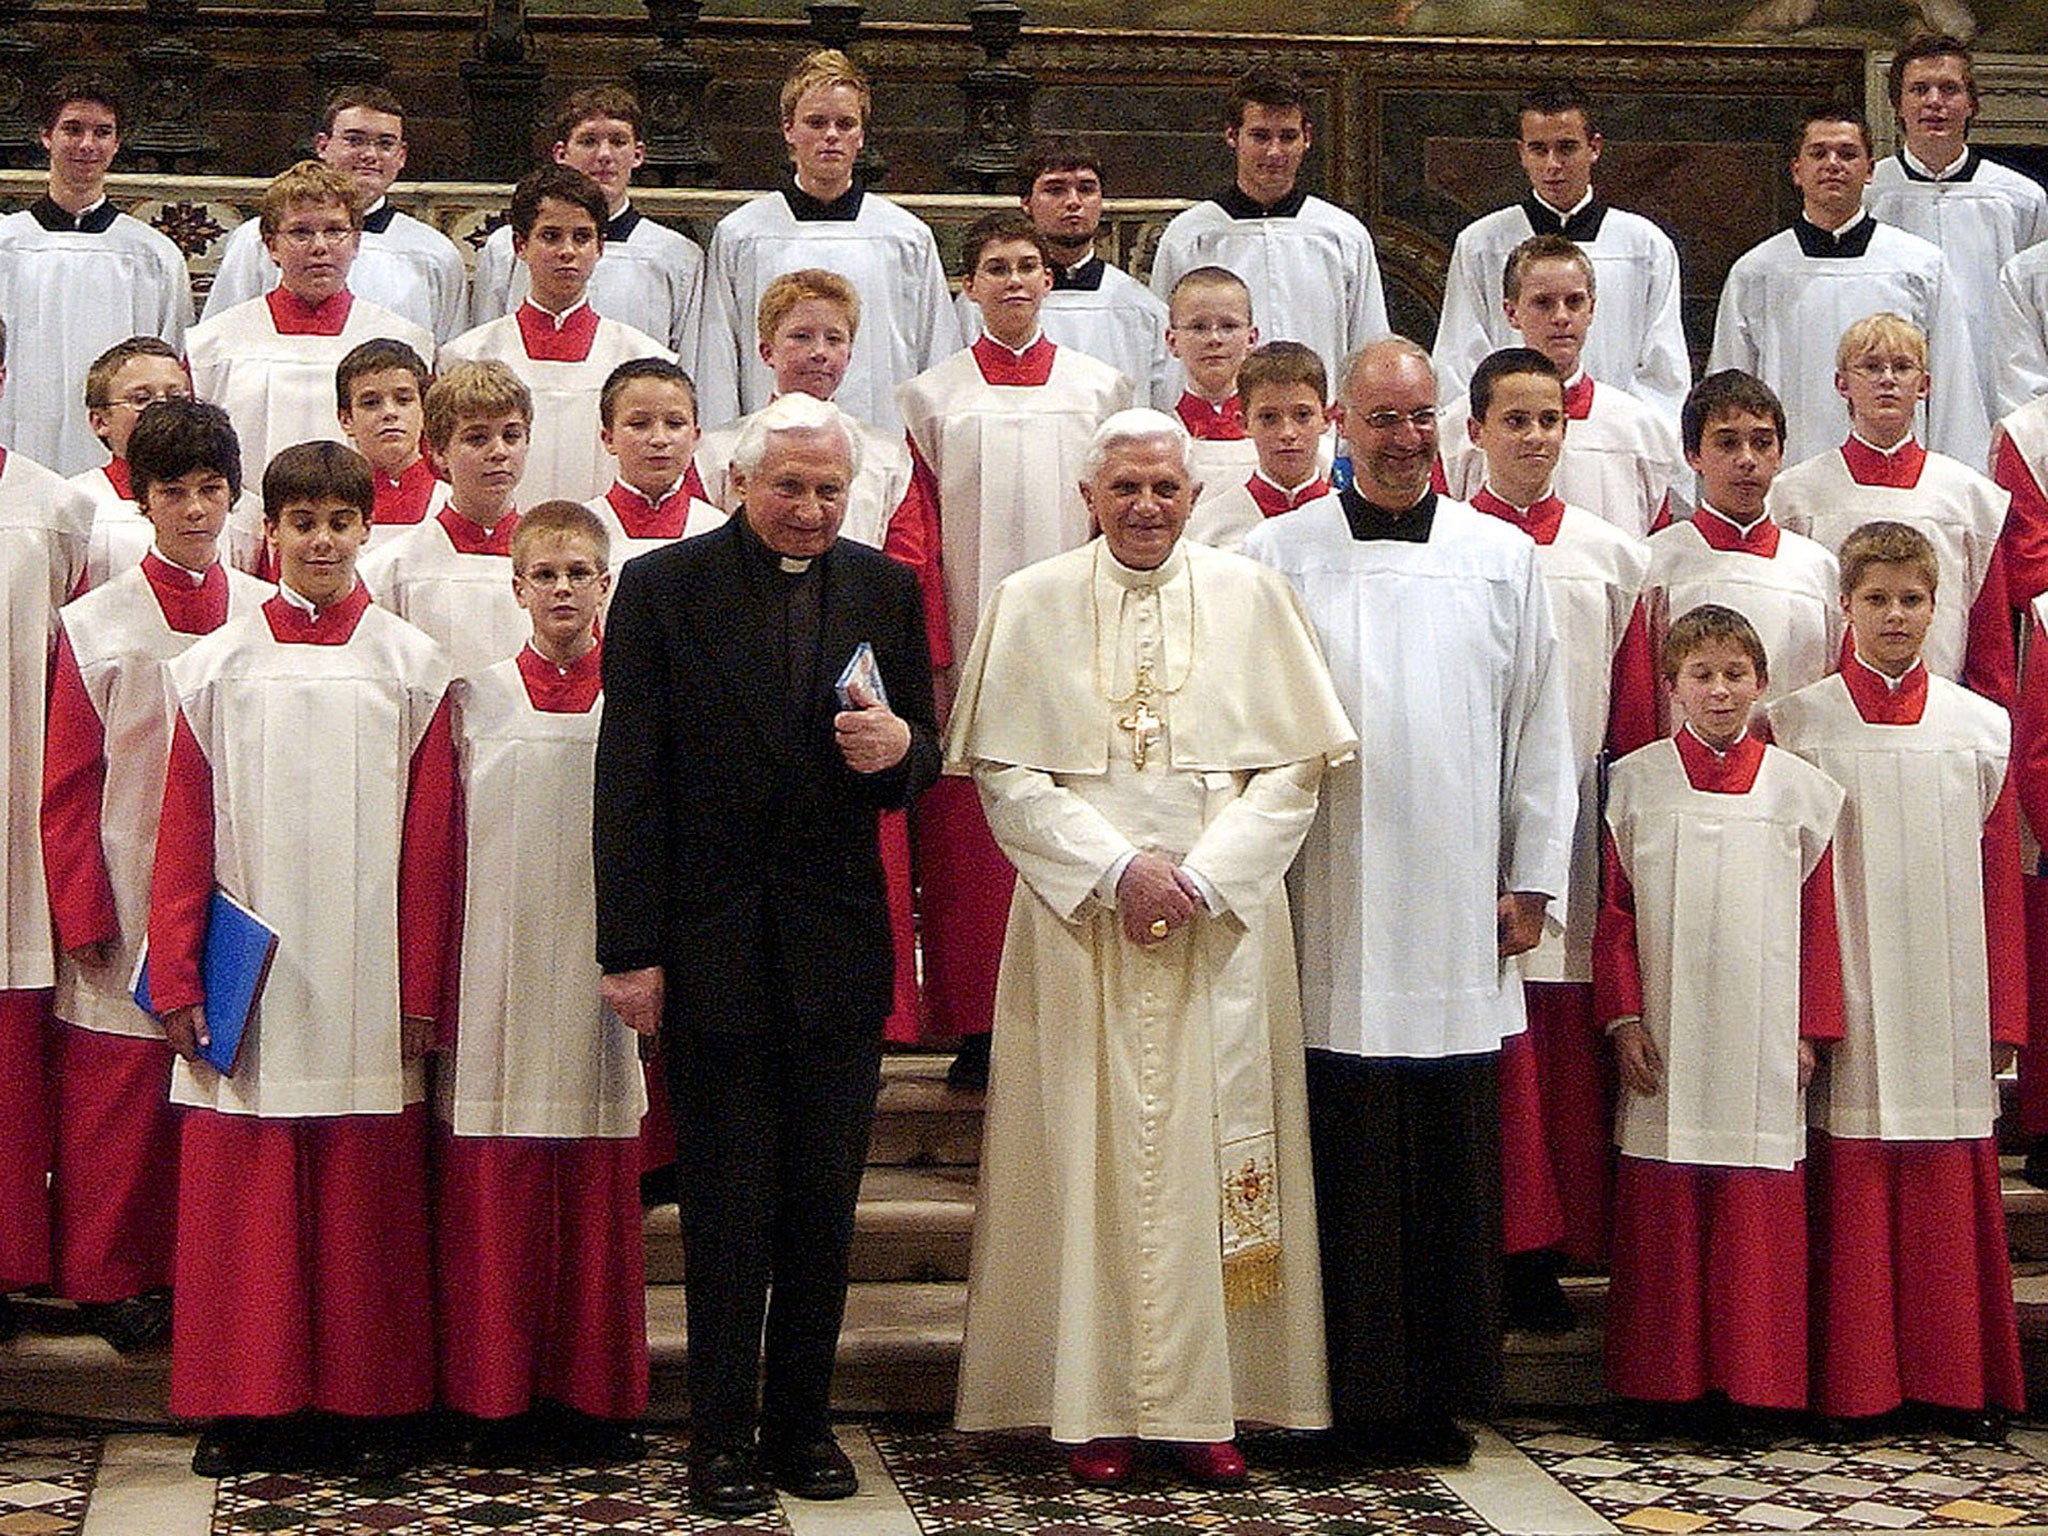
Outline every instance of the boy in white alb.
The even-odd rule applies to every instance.
[[[156,540],[142,559],[62,609],[51,691],[42,798],[42,843],[60,955],[50,1056],[55,1137],[51,1171],[53,1289],[83,1304],[93,1325],[120,1350],[148,1343],[169,1327],[178,1170],[178,1121],[166,1095],[173,1057],[159,1025],[134,1004],[129,985],[147,925],[150,885],[174,713],[164,666],[205,634],[260,606],[269,589],[219,558],[219,539],[240,486],[240,449],[224,411],[206,403],[176,398],[150,406],[122,437],[123,467]]]
[[[1531,187],[1528,198],[1474,220],[1459,233],[1451,254],[1433,358],[1447,408],[1458,404],[1478,363],[1496,348],[1514,345],[1514,331],[1522,329],[1524,344],[1549,350],[1504,312],[1502,273],[1510,252],[1535,235],[1560,237],[1584,252],[1606,293],[1601,317],[1587,341],[1586,371],[1604,384],[1639,398],[1673,430],[1691,378],[1691,365],[1682,323],[1679,257],[1671,238],[1648,218],[1607,205],[1594,194],[1591,177],[1605,145],[1590,99],[1571,83],[1537,85],[1523,96],[1518,109],[1517,154]],[[1574,505],[1591,505],[1567,495]]]
[[[1671,492],[1684,467],[1674,414],[1670,419],[1619,387],[1596,380],[1581,364],[1595,313],[1594,264],[1580,248],[1561,235],[1538,235],[1515,247],[1506,261],[1504,310],[1510,332],[1551,360],[1564,379],[1568,430],[1556,474],[1555,492],[1568,503],[1585,509],[1639,539],[1669,520]],[[1485,462],[1466,432],[1468,402],[1461,398],[1445,405],[1441,488],[1467,500],[1484,478]]]
[[[934,655],[946,655],[947,621],[938,557],[939,529],[931,476],[915,474],[908,442],[847,415],[843,423],[856,440],[856,464],[840,529],[841,536],[883,551],[918,574],[925,615],[928,645]],[[832,272],[811,268],[784,274],[769,283],[761,298],[758,325],[760,355],[774,373],[777,395],[803,393],[828,402],[836,395],[848,366],[863,307],[851,283]],[[895,1000],[884,1026],[886,1041],[913,1044],[926,1037],[919,989],[907,816],[901,810],[882,810],[878,830],[895,955]],[[695,460],[708,496],[731,514],[740,508],[730,475],[733,452],[752,416],[702,435]],[[658,1079],[650,1079],[650,1093],[660,1092]]]
[[[190,398],[190,383],[176,350],[156,336],[135,336],[118,343],[96,358],[86,375],[85,398],[88,421],[111,457],[105,465],[71,476],[71,483],[93,497],[93,528],[87,559],[86,587],[98,587],[118,572],[138,564],[155,542],[156,530],[138,506],[131,488],[126,446],[142,411],[157,400]]]
[[[599,999],[590,819],[601,696],[601,650],[595,626],[609,588],[607,530],[589,508],[555,500],[522,517],[512,553],[513,585],[532,632],[518,654],[457,682],[450,694],[464,817],[465,899],[456,1004],[441,1024],[435,1080],[435,1223],[439,1376],[444,1404],[483,1421],[486,1459],[528,1430],[571,1465],[638,1458],[639,1439],[623,1424],[645,1411],[648,1377],[638,1135],[647,1104],[634,1035]]]
[[[1991,417],[1988,401],[1976,382],[1971,325],[1959,283],[1939,246],[1875,218],[1864,208],[1862,195],[1871,178],[1871,143],[1867,124],[1855,110],[1828,105],[1806,113],[1792,148],[1790,175],[1803,200],[1792,227],[1760,243],[1735,261],[1721,290],[1709,370],[1740,369],[1763,379],[1786,401],[1791,430],[1784,451],[1796,464],[1829,446],[1835,399],[1829,362],[1842,331],[1857,318],[1886,309],[1908,316],[1928,335],[1934,376],[1925,441],[1968,465],[1987,461]]]
[[[1761,381],[1732,369],[1707,376],[1689,395],[1681,418],[1686,461],[1699,477],[1700,503],[1691,519],[1674,523],[1650,536],[1651,564],[1645,587],[1652,646],[1659,649],[1671,619],[1705,602],[1739,611],[1757,631],[1771,664],[1764,697],[1768,700],[1816,681],[1836,667],[1840,630],[1835,556],[1813,540],[1781,529],[1769,516],[1767,498],[1782,459],[1785,414],[1776,396]]]
[[[51,167],[45,196],[0,220],[0,311],[12,329],[17,358],[34,360],[0,403],[0,442],[65,476],[77,474],[99,462],[101,450],[78,407],[89,361],[131,335],[156,335],[176,349],[182,346],[192,318],[191,283],[183,255],[166,235],[115,209],[105,194],[105,175],[118,148],[125,109],[111,81],[99,74],[70,74],[59,80],[46,96],[40,136]]]
[[[56,965],[38,826],[49,670],[59,607],[79,586],[85,567],[92,503],[85,494],[19,453],[0,449],[0,640],[4,640],[6,664],[0,671],[8,749],[0,776],[0,809],[7,833],[0,845],[0,913],[7,914],[0,933],[0,1303],[0,1338],[14,1331],[7,1295],[50,1280],[48,1176],[51,1147],[43,1048]],[[4,365],[8,332],[0,322],[0,365]]]
[[[693,457],[699,441],[694,387],[687,373],[677,364],[657,357],[624,362],[606,379],[599,397],[602,445],[617,461],[617,474],[608,492],[585,503],[606,524],[616,564],[675,540],[711,530],[726,521],[726,514],[704,498]]]
[[[1929,392],[1925,333],[1901,316],[1885,312],[1859,319],[1844,332],[1837,350],[1836,388],[1847,405],[1851,432],[1843,444],[1782,472],[1773,483],[1767,504],[1774,522],[1837,551],[1849,531],[1878,518],[1918,528],[1935,548],[1945,600],[1937,605],[1923,655],[1933,672],[1961,683],[2009,708],[2017,681],[2012,622],[2000,545],[2010,498],[1993,481],[1969,466],[1921,446],[1913,432],[1916,409]]]
[[[201,1477],[330,1461],[358,1475],[390,1476],[410,1459],[408,1420],[434,1398],[423,1057],[439,1008],[457,857],[445,655],[427,636],[373,604],[354,571],[374,497],[367,465],[350,449],[323,440],[286,449],[267,470],[262,491],[281,584],[260,610],[225,624],[170,663],[177,706],[152,885],[149,929],[152,997],[176,1052],[171,1095],[183,1112],[170,1403],[179,1417],[209,1420],[192,1459]],[[209,895],[216,885],[263,917],[280,935],[259,1011],[230,1075],[197,1058],[210,1036],[200,961]]]
[[[1823,770],[1847,791],[1835,862],[1847,1028],[1814,1095],[1815,1407],[1834,1418],[1869,1418],[1913,1401],[1959,1417],[1959,1427],[2003,1435],[2001,1415],[2022,1407],[2023,1385],[1993,1122],[1999,1109],[1995,1081],[2026,1037],[2026,974],[2014,961],[2024,941],[2015,787],[2007,770],[2011,734],[2006,711],[1931,671],[1919,657],[1937,606],[1939,563],[1925,536],[1901,523],[1874,522],[1851,533],[1841,546],[1842,600],[1855,646],[1838,674],[1769,706],[1772,739]]]
[[[456,676],[468,675],[515,651],[528,627],[511,589],[510,546],[519,521],[515,505],[531,441],[533,406],[526,386],[502,362],[462,363],[444,373],[429,390],[425,406],[425,441],[448,475],[449,494],[439,512],[361,559],[361,577],[377,602],[431,636],[447,653]]]
[[[1250,289],[1252,314],[1264,317],[1267,339],[1297,340],[1313,347],[1331,371],[1358,347],[1389,333],[1384,295],[1372,237],[1355,217],[1297,185],[1313,137],[1305,90],[1295,77],[1256,69],[1241,78],[1225,104],[1225,139],[1235,158],[1235,180],[1229,189],[1174,216],[1161,235],[1150,274],[1153,292],[1167,298],[1183,275],[1197,267],[1215,265],[1237,274]]]
[[[266,250],[282,271],[278,288],[236,305],[193,328],[188,349],[194,393],[227,409],[243,446],[245,483],[258,483],[271,457],[286,446],[314,439],[339,440],[342,432],[334,416],[334,377],[337,363],[361,342],[378,337],[400,340],[424,358],[433,356],[433,339],[425,329],[353,294],[347,284],[362,223],[354,182],[345,174],[317,160],[305,160],[274,179],[264,193],[259,216]]]
[[[1955,36],[1923,32],[1907,39],[1890,60],[1886,82],[1891,107],[1905,138],[1900,150],[1876,163],[1864,201],[1872,216],[1940,246],[1957,281],[1974,338],[1973,368],[1993,417],[2004,413],[1997,406],[1999,362],[2012,345],[2013,333],[1999,325],[2000,274],[2018,254],[2048,238],[2048,193],[2035,178],[1983,157],[1967,143],[1969,126],[1981,106],[1970,47]]]
[[[1538,351],[1517,347],[1492,354],[1476,369],[1468,392],[1467,437],[1487,463],[1486,481],[1468,497],[1473,508],[1509,523],[1534,538],[1558,637],[1578,795],[1567,902],[1553,909],[1538,946],[1519,958],[1529,1028],[1501,1043],[1501,1104],[1504,1236],[1503,1313],[1507,1325],[1543,1332],[1567,1332],[1576,1322],[1558,1280],[1559,1254],[1595,1267],[1605,1258],[1611,1181],[1609,1077],[1592,1014],[1592,941],[1599,894],[1599,818],[1603,765],[1653,740],[1658,731],[1655,680],[1641,595],[1651,556],[1645,543],[1566,501],[1553,489],[1553,475],[1568,434],[1564,385],[1555,364]]]
[[[1037,323],[1038,309],[1052,282],[1042,236],[1018,214],[987,215],[968,231],[966,291],[982,312],[985,334],[971,346],[900,387],[896,399],[918,466],[937,508],[949,636],[932,660],[941,673],[967,651],[984,605],[1001,579],[1019,568],[1086,542],[1091,524],[1079,492],[1087,443],[1100,422],[1131,403],[1134,385],[1104,363],[1046,341]],[[993,1014],[994,986],[1015,873],[990,836],[971,779],[942,777],[919,801],[917,834],[922,882],[925,999],[935,1033],[982,1038],[981,1053]]]
[[[1190,467],[1199,485],[1234,484],[1257,465],[1257,448],[1246,435],[1237,380],[1239,370],[1259,340],[1249,289],[1236,275],[1218,266],[1201,266],[1188,271],[1174,284],[1169,301],[1168,349],[1179,365],[1185,386],[1173,408],[1192,438]]]
[[[512,314],[484,323],[445,346],[440,363],[494,360],[509,367],[532,390],[534,431],[527,483],[529,498],[583,500],[601,493],[613,478],[600,439],[597,399],[604,381],[619,364],[634,358],[672,356],[660,342],[630,326],[598,314],[588,300],[588,284],[604,248],[605,196],[589,177],[564,165],[551,165],[529,174],[515,186],[510,213],[514,252],[529,273],[528,295]]]
[[[1692,1404],[1716,1392],[1737,1408],[1794,1409],[1807,1405],[1808,1286],[1805,1091],[1816,1067],[1816,1044],[1842,1038],[1843,982],[1830,845],[1844,801],[1841,787],[1800,758],[1765,744],[1748,728],[1768,675],[1768,660],[1752,626],[1732,609],[1705,604],[1677,618],[1665,640],[1662,670],[1682,722],[1673,738],[1648,745],[1613,766],[1606,815],[1605,884],[1595,941],[1595,993],[1621,1072],[1612,1269],[1605,1340],[1608,1390],[1641,1403]]]
[[[1257,466],[1243,482],[1207,486],[1191,514],[1186,531],[1190,540],[1237,551],[1246,535],[1267,518],[1287,512],[1329,493],[1330,483],[1323,460],[1329,419],[1327,377],[1319,357],[1300,342],[1273,342],[1253,350],[1237,373],[1237,397],[1245,430],[1258,455]]]
[[[383,86],[356,83],[337,90],[328,100],[312,144],[316,158],[351,177],[364,220],[349,278],[352,292],[428,331],[437,345],[467,328],[467,273],[460,253],[441,231],[393,207],[386,195],[407,162],[403,103]],[[255,221],[244,221],[229,234],[201,317],[209,320],[276,287],[281,276]]]
[[[1099,359],[1134,381],[1143,404],[1171,410],[1178,388],[1165,340],[1167,308],[1149,288],[1095,252],[1102,215],[1104,191],[1100,158],[1094,148],[1080,139],[1058,136],[1036,139],[1018,172],[1018,193],[1023,212],[1046,239],[1053,267],[1054,286],[1041,309],[1041,323],[1050,339]],[[968,343],[980,335],[980,311],[962,294],[955,304]]]
[[[645,161],[640,104],[632,92],[614,83],[572,92],[556,119],[552,157],[555,163],[585,173],[606,196],[605,240],[589,284],[590,303],[599,313],[649,335],[686,359],[695,349],[704,254],[687,236],[638,212],[630,202],[631,173]],[[471,313],[477,325],[513,313],[530,290],[529,272],[516,256],[509,224],[492,231],[478,255],[471,283]]]
[[[836,404],[861,420],[891,432],[903,424],[896,403],[896,388],[959,350],[962,336],[934,236],[923,220],[853,182],[871,105],[868,82],[847,55],[824,49],[802,58],[784,82],[779,101],[782,135],[793,162],[792,184],[746,203],[718,222],[708,246],[695,370],[704,422],[717,428],[768,404],[773,377],[757,360],[752,341],[760,301],[773,278],[801,268],[824,268],[847,278],[863,296],[865,314]]]

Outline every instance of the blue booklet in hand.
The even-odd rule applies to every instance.
[[[216,887],[209,897],[201,963],[205,998],[204,1008],[209,1040],[200,1057],[225,1075],[232,1075],[250,1019],[263,991],[278,944],[278,934],[248,908]],[[146,944],[138,965],[132,996],[139,1007],[154,1016],[149,987],[149,962]]]

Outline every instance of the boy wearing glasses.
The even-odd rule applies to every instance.
[[[454,684],[453,729],[465,819],[466,888],[456,1006],[442,1021],[435,1086],[437,1337],[443,1402],[478,1421],[473,1454],[490,1463],[550,1450],[571,1466],[638,1458],[640,1445],[627,1423],[644,1411],[648,1386],[638,1138],[647,1103],[634,1035],[599,999],[590,821],[597,733],[602,711],[599,618],[610,589],[608,530],[591,509],[550,500],[521,518],[511,544],[512,591],[531,631],[518,653]]]
[[[1987,477],[1956,459],[1924,448],[1914,433],[1916,411],[1929,394],[1927,338],[1921,328],[1896,313],[1883,312],[1860,319],[1843,333],[1838,348],[1834,387],[1846,402],[1851,430],[1843,443],[1786,470],[1770,489],[1769,510],[1779,526],[1814,539],[1838,554],[1847,533],[1866,522],[1883,518],[1919,529],[1935,549],[1944,600],[1938,607],[1922,653],[1930,669],[2010,708],[2016,681],[2016,660],[2003,558],[1997,550],[2011,497]]]
[[[192,314],[190,279],[181,251],[158,230],[116,210],[105,194],[105,175],[119,147],[125,108],[111,81],[101,75],[77,73],[60,79],[45,99],[40,142],[49,155],[48,190],[27,208],[0,219],[0,280],[15,357],[29,360],[0,401],[0,443],[64,476],[80,473],[101,461],[102,449],[78,408],[89,361],[114,344],[137,334],[155,335],[176,348],[183,345]]]
[[[1765,702],[1813,683],[1836,669],[1842,628],[1837,598],[1837,566],[1833,553],[1813,540],[1782,528],[1771,516],[1766,503],[1784,453],[1785,412],[1776,395],[1758,379],[1733,369],[1711,374],[1689,393],[1680,418],[1685,457],[1699,479],[1699,503],[1692,519],[1674,522],[1650,537],[1651,564],[1644,587],[1653,651],[1659,655],[1672,619],[1704,603],[1720,604],[1742,614],[1757,632],[1770,663]]]
[[[1250,292],[1243,280],[1220,266],[1202,266],[1183,274],[1171,291],[1166,339],[1169,351],[1180,367],[1185,386],[1173,409],[1192,437],[1189,468],[1199,483],[1212,486],[1235,484],[1258,464],[1257,447],[1247,436],[1238,388],[1238,372],[1259,341]]]
[[[140,509],[132,487],[127,453],[128,443],[143,410],[159,400],[190,397],[190,384],[176,350],[156,336],[134,336],[116,344],[94,360],[86,375],[84,396],[89,424],[110,455],[108,463],[71,477],[71,483],[94,499],[94,516],[85,583],[88,588],[103,585],[111,576],[138,564],[154,542],[155,530]]]
[[[278,449],[310,440],[339,440],[343,435],[333,407],[336,366],[356,345],[377,336],[403,341],[423,358],[433,357],[434,340],[426,329],[354,294],[348,283],[362,226],[355,184],[346,174],[316,160],[303,160],[273,180],[263,195],[259,214],[264,246],[281,271],[279,287],[202,322],[190,335],[188,358],[195,394],[227,409],[242,443],[244,483],[255,484]]]
[[[395,209],[387,200],[388,190],[407,164],[403,103],[384,86],[350,84],[330,96],[312,143],[316,157],[352,179],[364,214],[356,261],[349,275],[353,292],[429,330],[437,343],[451,339],[466,326],[467,273],[454,243],[432,226]],[[232,231],[222,246],[220,264],[201,317],[208,321],[278,285],[280,269],[267,254],[259,222],[247,220]]]
[[[433,637],[448,653],[455,676],[468,676],[515,652],[530,630],[525,615],[513,598],[508,564],[519,519],[514,500],[527,462],[534,413],[531,393],[511,369],[498,361],[456,364],[429,388],[424,407],[424,435],[428,450],[448,479],[448,498],[437,514],[366,555],[359,564],[362,576],[378,602]]]

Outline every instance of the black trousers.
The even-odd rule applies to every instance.
[[[671,1028],[664,1031],[663,1048],[678,1137],[678,1181],[686,1266],[687,1374],[695,1449],[708,1452],[752,1445],[758,1427],[762,1442],[795,1443],[826,1432],[832,1371],[845,1303],[848,1253],[879,1080],[881,1022],[871,1026],[808,1032],[795,1024],[772,1035],[713,1035]]]
[[[1500,1256],[1502,1247],[1497,1055],[1429,1059],[1362,1058],[1311,1049],[1307,1054],[1307,1088],[1322,1268],[1333,1417],[1338,1432],[1365,1435],[1392,1421],[1442,1413],[1484,1414],[1496,1405],[1501,1381]]]

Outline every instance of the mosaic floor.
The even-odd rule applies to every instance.
[[[1756,1450],[1732,1451],[1680,1440],[1629,1445],[1604,1437],[1599,1416],[1510,1418],[1485,1435],[1474,1467],[1454,1473],[1392,1472],[1364,1479],[1334,1475],[1293,1436],[1248,1436],[1252,1484],[1235,1494],[1195,1490],[1163,1459],[1144,1459],[1125,1490],[1077,1490],[1067,1477],[1062,1453],[1040,1437],[960,1435],[929,1419],[844,1424],[840,1435],[863,1472],[863,1496],[838,1506],[787,1500],[780,1510],[737,1524],[692,1515],[687,1508],[682,1436],[651,1434],[647,1461],[627,1469],[508,1471],[439,1466],[383,1483],[269,1474],[206,1483],[189,1475],[189,1438],[112,1432],[70,1422],[0,1416],[0,1536],[224,1536],[258,1532],[392,1536],[623,1536],[627,1533],[784,1533],[788,1536],[997,1536],[1001,1533],[1134,1536],[1287,1536],[1291,1532],[1400,1536],[1633,1536],[1705,1533],[1942,1531],[1950,1534],[2048,1532],[2048,1430],[2023,1428],[1999,1448],[1928,1434],[1842,1445],[1792,1437]]]

